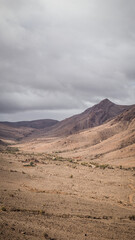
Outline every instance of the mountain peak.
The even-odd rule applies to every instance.
[[[110,100],[106,98],[104,99],[99,103],[97,104],[106,104],[111,103],[112,104],[114,103],[110,101]]]
[[[102,102],[112,102],[107,98],[106,98],[101,101]]]
[[[95,109],[107,109],[105,108],[109,109],[107,108],[114,106],[115,104],[108,99],[106,98],[107,99],[103,99],[102,101],[92,107]]]

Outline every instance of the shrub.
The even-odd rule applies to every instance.
[[[135,221],[135,215],[131,215],[130,217],[129,215],[129,219]]]
[[[7,211],[6,207],[2,206],[4,207],[1,207],[2,212],[3,211]]]
[[[107,164],[102,165],[98,166],[102,169],[108,168],[109,165]]]
[[[6,150],[7,152],[13,154],[20,151],[19,150],[17,147],[7,147]]]
[[[30,166],[34,166],[34,163],[32,162],[30,162]]]

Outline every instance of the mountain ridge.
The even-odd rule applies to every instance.
[[[61,121],[54,120],[50,119],[36,120],[31,121],[11,122],[0,122],[0,137],[5,137],[6,139],[9,135],[11,138],[18,139],[24,139],[30,137],[30,138],[43,137],[50,137],[67,136],[89,128],[93,128],[94,127],[99,126],[112,119],[124,112],[129,110],[130,109],[135,105],[118,105],[112,102],[108,99],[103,99],[102,101],[87,109],[81,113],[76,115],[74,115]],[[16,133],[16,137],[13,137],[14,133]]]
[[[107,121],[111,120],[112,119],[120,114],[126,110],[130,109],[131,107],[135,105],[118,105],[112,102],[108,99],[107,99],[102,100],[102,101],[87,109],[83,112],[81,113],[65,119],[59,122],[55,125],[50,128],[52,129],[47,129],[47,132],[44,132],[45,135],[55,136],[68,135],[73,134],[79,131],[81,131],[88,128],[92,128],[101,125]]]
[[[39,119],[37,120],[25,121],[9,122],[8,121],[0,122],[0,123],[13,127],[26,127],[31,128],[40,129],[52,126],[59,122],[58,120],[48,119]]]
[[[52,138],[45,136],[41,138],[34,138],[29,141],[23,142],[16,147],[21,147],[21,149],[25,151],[46,152],[49,154],[55,154],[61,157],[66,158],[64,157],[72,158],[77,160],[79,159],[87,164],[91,162],[97,164],[97,162],[101,164],[107,164],[119,166],[130,166],[135,167],[135,104],[134,106],[115,117],[112,120],[108,121],[101,125],[93,128],[86,129],[82,131],[67,136],[53,137]]]

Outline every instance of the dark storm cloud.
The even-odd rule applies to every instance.
[[[65,0],[28,0],[30,1],[22,0],[1,0],[0,5],[0,102],[1,120],[12,114],[12,119],[16,120],[16,114],[23,112],[24,119],[28,117],[27,112],[31,112],[33,119],[35,111],[38,111],[38,116],[46,116],[45,112],[50,116],[58,117],[58,111],[64,119],[66,109],[72,113],[79,111],[107,97],[116,102],[122,104],[133,104],[135,101],[135,72],[134,68],[135,58],[135,32],[134,28],[135,16],[135,4],[134,0],[72,0],[67,1]]]

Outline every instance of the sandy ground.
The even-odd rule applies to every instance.
[[[42,153],[38,154],[14,152],[10,153],[9,151],[0,153],[0,239],[5,240],[17,239],[40,240],[44,239],[55,240],[103,240],[108,239],[123,240],[127,240],[135,239],[135,171],[132,169],[121,169],[117,166],[113,168],[85,164],[78,160],[68,159]]]

